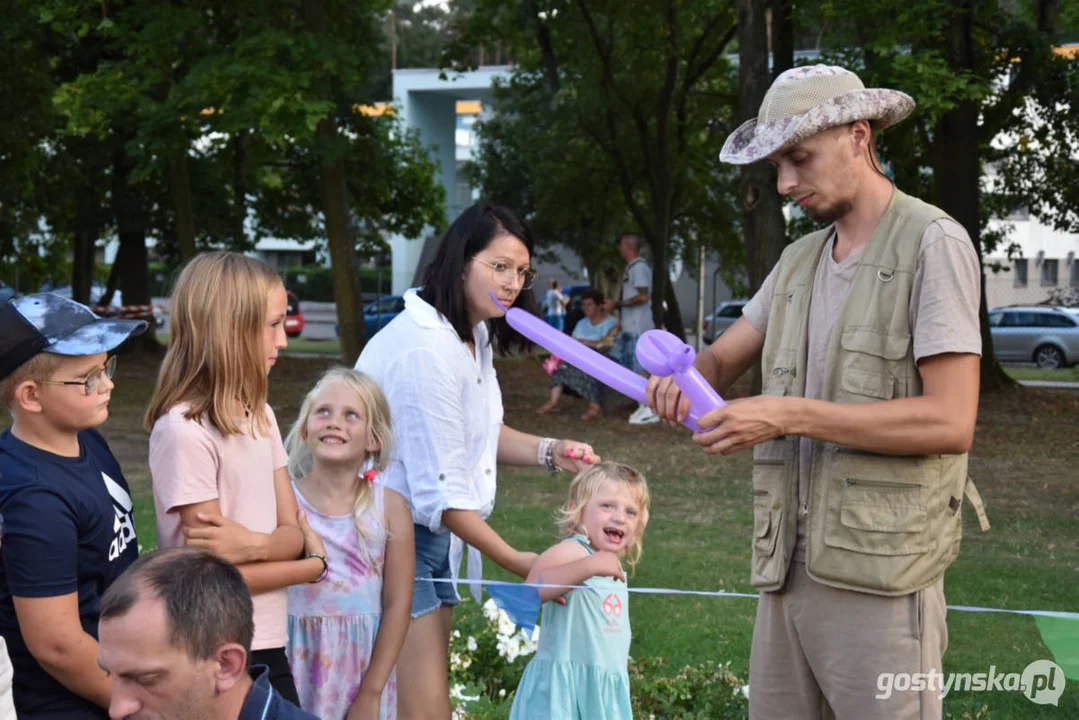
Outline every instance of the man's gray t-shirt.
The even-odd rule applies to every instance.
[[[637,297],[639,293],[639,288],[646,288],[651,297],[652,285],[652,270],[643,258],[639,257],[628,263],[624,273],[621,299],[624,301]],[[622,331],[639,335],[654,327],[650,301],[642,304],[621,308],[621,321]]]
[[[981,273],[976,252],[966,230],[952,219],[941,219],[930,224],[923,233],[910,301],[909,315],[915,360],[943,353],[966,353],[980,355],[982,350],[979,315]],[[864,246],[837,263],[833,258],[835,236],[833,232],[822,253],[815,272],[809,315],[805,398],[820,399],[823,389],[827,352],[835,321],[846,298]],[[776,271],[774,267],[760,289],[743,310],[743,316],[753,328],[765,335],[776,283]],[[808,490],[812,456],[812,440],[802,437],[799,458],[799,507],[808,503]],[[794,561],[805,562],[804,518],[799,514]]]

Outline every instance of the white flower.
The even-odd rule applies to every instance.
[[[498,618],[500,610],[493,599],[489,598],[483,605],[483,612],[486,619],[493,622]]]
[[[504,698],[506,694],[506,690],[503,688],[504,689],[500,689],[498,694],[499,698]]]
[[[748,699],[749,698],[749,694],[750,686],[747,684],[742,686],[741,691],[744,697]]]
[[[450,658],[450,668],[455,670],[459,669],[462,665],[461,656],[457,653],[451,653]]]
[[[453,637],[458,639],[461,637],[460,632],[459,630],[454,630],[453,633]]]
[[[513,663],[517,657],[521,654],[520,639],[515,636],[501,637],[498,642],[498,649],[499,655],[505,658],[509,663]]]
[[[508,636],[513,634],[516,629],[516,625],[510,617],[505,611],[500,610],[498,618],[498,634],[502,636]]]
[[[469,651],[476,651],[478,647],[477,642],[474,636],[469,636],[467,640],[466,646]]]
[[[462,701],[469,702],[477,700],[480,696],[469,696],[464,694],[465,685],[458,683],[453,686],[450,691],[450,697]]]

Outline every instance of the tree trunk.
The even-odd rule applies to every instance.
[[[1016,385],[996,361],[988,320],[984,270],[980,240],[980,184],[982,167],[978,142],[978,105],[970,100],[961,103],[942,116],[934,131],[934,176],[938,206],[950,215],[966,229],[978,254],[982,286],[979,311],[982,339],[981,386],[982,392],[992,392]],[[946,56],[950,66],[958,72],[973,70],[973,22],[974,0],[959,0],[947,26]]]
[[[751,293],[759,289],[767,275],[778,260],[786,243],[786,226],[782,211],[782,203],[777,190],[775,172],[767,162],[761,161],[750,165],[741,166],[741,180],[739,196],[741,204],[748,279]],[[771,80],[768,63],[768,41],[766,23],[766,7],[769,0],[737,0],[739,59],[739,116],[743,121],[756,117]]]
[[[357,276],[354,267],[354,245],[351,235],[346,184],[344,157],[339,153],[331,157],[327,155],[320,160],[320,189],[331,265],[334,293],[343,361],[349,365],[354,364],[366,342],[366,329],[360,310]],[[326,34],[326,13],[324,0],[304,0],[305,22],[309,31],[316,34]],[[331,152],[337,135],[334,119],[330,116],[320,121],[315,132],[324,152]]]
[[[740,167],[740,182],[739,197],[742,213],[747,272],[750,295],[756,292],[778,260],[786,243],[786,224],[782,211],[782,202],[778,192],[775,172],[769,163],[761,161]],[[745,121],[756,117],[772,79],[769,69],[768,38],[766,23],[766,10],[769,0],[736,0],[739,49],[739,120]],[[793,29],[789,28],[789,0],[771,0],[773,4],[773,31],[777,50],[775,58],[776,75],[793,64]],[[755,395],[761,392],[760,368],[753,367],[750,376],[750,392]],[[781,12],[780,5],[786,6],[786,12]]]
[[[173,159],[169,166],[170,183],[176,217],[177,246],[181,262],[185,263],[193,258],[197,252],[195,241],[195,232],[187,157],[186,152]]]
[[[245,225],[246,218],[247,166],[246,134],[242,131],[233,134],[234,168],[234,200],[233,204],[234,220],[234,235],[233,248],[246,248],[247,239]]]
[[[116,223],[119,246],[102,304],[111,304],[113,291],[118,288],[122,293],[125,306],[150,304],[148,258],[146,246],[146,224],[147,218],[141,192],[129,183],[132,163],[124,151],[124,145],[131,138],[124,136],[113,155],[112,200],[112,212]],[[138,345],[144,349],[159,350],[160,346],[151,330],[139,336]]]
[[[91,305],[91,291],[94,274],[94,256],[96,233],[92,230],[79,224],[74,234],[72,285],[72,298],[78,302],[87,305]]]
[[[366,327],[362,320],[354,261],[355,254],[349,226],[344,160],[341,155],[328,164],[321,167],[320,176],[321,192],[330,257],[336,310],[340,331],[342,359],[348,365],[354,364],[366,342]],[[324,119],[319,123],[318,134],[324,137],[335,132],[331,119]]]
[[[795,48],[793,14],[793,0],[772,0],[771,5],[772,30],[771,34],[772,42],[771,48],[773,61],[772,70],[772,78],[778,77],[784,71],[793,67],[794,52]]]

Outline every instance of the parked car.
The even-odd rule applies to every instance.
[[[14,288],[10,287],[0,280],[0,308],[14,297],[16,293]]]
[[[388,295],[368,304],[364,308],[364,319],[368,340],[404,310],[404,297],[400,295]],[[335,325],[335,333],[340,336],[339,325]]]
[[[702,339],[709,344],[713,342],[742,315],[742,311],[748,300],[741,299],[724,302],[718,305],[713,313],[705,317],[703,322]]]
[[[994,308],[989,314],[989,322],[994,349],[997,359],[1007,362],[1034,362],[1038,367],[1047,369],[1060,368],[1079,363],[1079,318],[1061,308],[1040,306],[1021,307]]]
[[[299,301],[295,294],[291,291],[287,291],[287,309],[284,324],[286,335],[291,338],[295,338],[300,336],[305,326],[305,319],[300,308]]]

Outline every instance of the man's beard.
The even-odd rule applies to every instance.
[[[808,214],[813,221],[819,224],[831,224],[842,218],[852,210],[853,205],[850,200],[842,200],[831,206],[823,208],[819,210],[808,209]]]

